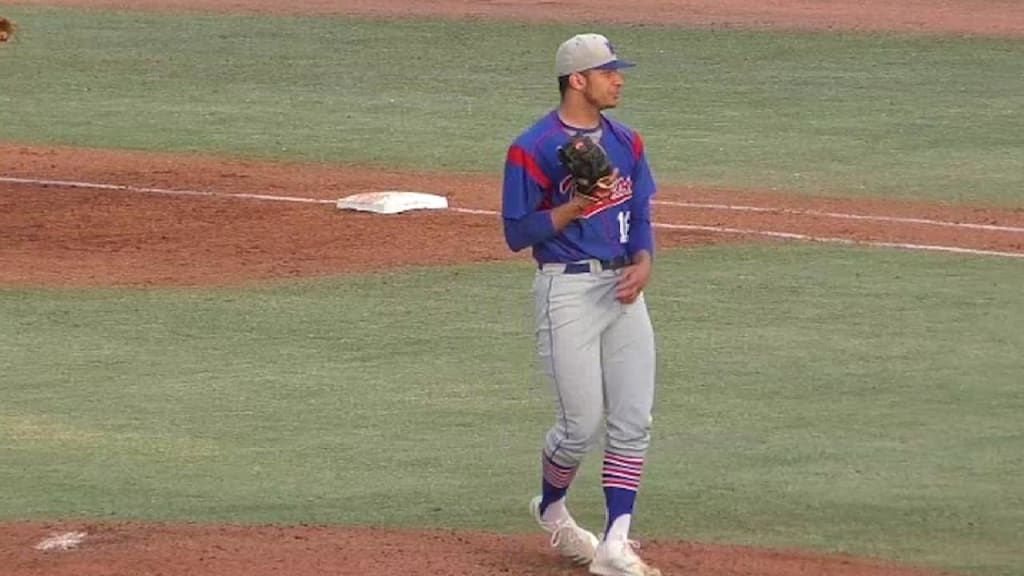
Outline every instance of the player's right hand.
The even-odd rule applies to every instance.
[[[616,296],[619,301],[624,304],[631,304],[635,302],[646,286],[649,280],[652,267],[652,263],[649,255],[642,251],[634,260],[634,263],[624,268],[618,284]]]

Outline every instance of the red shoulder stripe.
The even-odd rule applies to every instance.
[[[515,145],[509,148],[508,157],[508,161],[513,164],[524,168],[530,176],[539,184],[541,188],[546,190],[551,187],[551,183],[548,177],[544,173],[534,158],[527,151],[520,147]]]
[[[634,160],[638,160],[642,156],[644,149],[644,143],[642,138],[640,134],[635,132],[634,134],[633,147],[633,154]]]

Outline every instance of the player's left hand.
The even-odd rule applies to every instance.
[[[617,299],[624,304],[632,304],[639,296],[648,283],[651,274],[652,264],[650,255],[645,252],[641,252],[634,259],[634,263],[624,268],[617,289]]]

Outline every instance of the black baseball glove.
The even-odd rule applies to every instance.
[[[597,200],[605,199],[611,195],[611,189],[617,177],[617,171],[613,169],[603,148],[586,136],[577,135],[570,138],[569,143],[557,149],[560,162],[569,170],[575,184],[576,193]]]

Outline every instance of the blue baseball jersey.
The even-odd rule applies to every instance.
[[[507,243],[514,252],[530,246],[538,263],[558,262],[563,263],[593,258],[604,260],[631,256],[641,250],[654,251],[649,203],[656,192],[656,183],[648,164],[641,136],[629,127],[602,114],[600,126],[592,130],[581,130],[563,123],[554,109],[519,135],[508,149],[504,173],[502,213]],[[560,232],[555,232],[548,210],[569,201],[574,187],[569,171],[558,160],[557,149],[568,142],[571,135],[581,133],[595,138],[605,151],[611,164],[619,172],[610,197],[589,207],[583,215]]]

